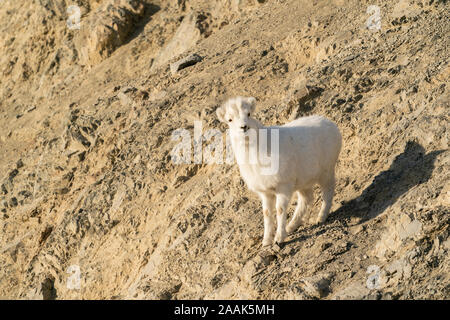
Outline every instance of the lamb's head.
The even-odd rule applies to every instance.
[[[260,123],[256,120],[251,117],[255,109],[256,99],[252,97],[237,97],[228,100],[220,107],[216,111],[218,118],[221,122],[227,123],[232,134],[239,134],[246,133],[250,129],[259,129]]]

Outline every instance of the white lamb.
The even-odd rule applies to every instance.
[[[300,118],[282,126],[265,127],[257,120],[250,117],[255,108],[256,100],[252,97],[237,97],[229,100],[216,111],[219,120],[228,124],[233,151],[237,160],[242,178],[250,189],[255,192],[261,197],[264,217],[264,229],[263,246],[269,245],[273,242],[282,244],[288,233],[295,231],[301,223],[308,204],[313,200],[313,185],[318,184],[321,190],[323,202],[318,216],[317,223],[323,223],[326,219],[331,208],[335,185],[335,167],[340,151],[342,143],[342,138],[338,128],[333,122],[321,116],[312,116]],[[276,153],[278,145],[277,171],[267,174],[267,163],[262,163],[259,156],[257,161],[241,161],[247,156],[258,150],[261,141],[268,141],[267,154]],[[298,193],[298,202],[293,216],[286,228],[287,207],[294,192]],[[277,216],[277,230],[274,238],[274,208]],[[270,139],[273,133],[278,133],[278,142]],[[248,138],[250,132],[254,132],[257,141]]]

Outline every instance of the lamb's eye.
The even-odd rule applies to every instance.
[[[248,117],[250,117],[250,113],[248,113]]]
[[[232,119],[227,120],[230,122],[232,122]]]

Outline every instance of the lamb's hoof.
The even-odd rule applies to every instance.
[[[288,235],[289,234],[293,232],[293,230],[294,232],[296,228],[292,227],[294,226],[289,225],[286,227],[286,231]]]
[[[274,242],[272,243],[276,244],[280,244],[284,242],[287,236],[286,234],[281,234],[283,235],[276,235],[274,239]]]
[[[300,225],[300,224],[296,226],[290,225],[287,226],[286,229],[287,234],[290,234],[296,231]]]
[[[328,217],[320,217],[316,220],[316,224],[319,225],[324,224],[327,218]]]
[[[262,243],[262,246],[265,247],[270,246],[272,243],[273,242],[269,239],[264,239]]]
[[[307,225],[307,221],[303,220],[299,221],[301,222],[294,224],[296,225],[290,224],[287,225],[286,230],[287,234],[290,234],[296,231],[297,231],[300,226],[305,226]]]

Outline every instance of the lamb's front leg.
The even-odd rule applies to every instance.
[[[273,195],[265,194],[261,193],[260,195],[262,202],[263,211],[264,219],[264,234],[262,246],[267,246],[271,244],[273,240],[274,234],[274,218],[275,198]]]
[[[283,243],[287,235],[286,229],[286,225],[287,209],[290,199],[291,193],[290,195],[282,194],[277,194],[276,199],[277,221],[277,231],[274,240],[275,243]]]

